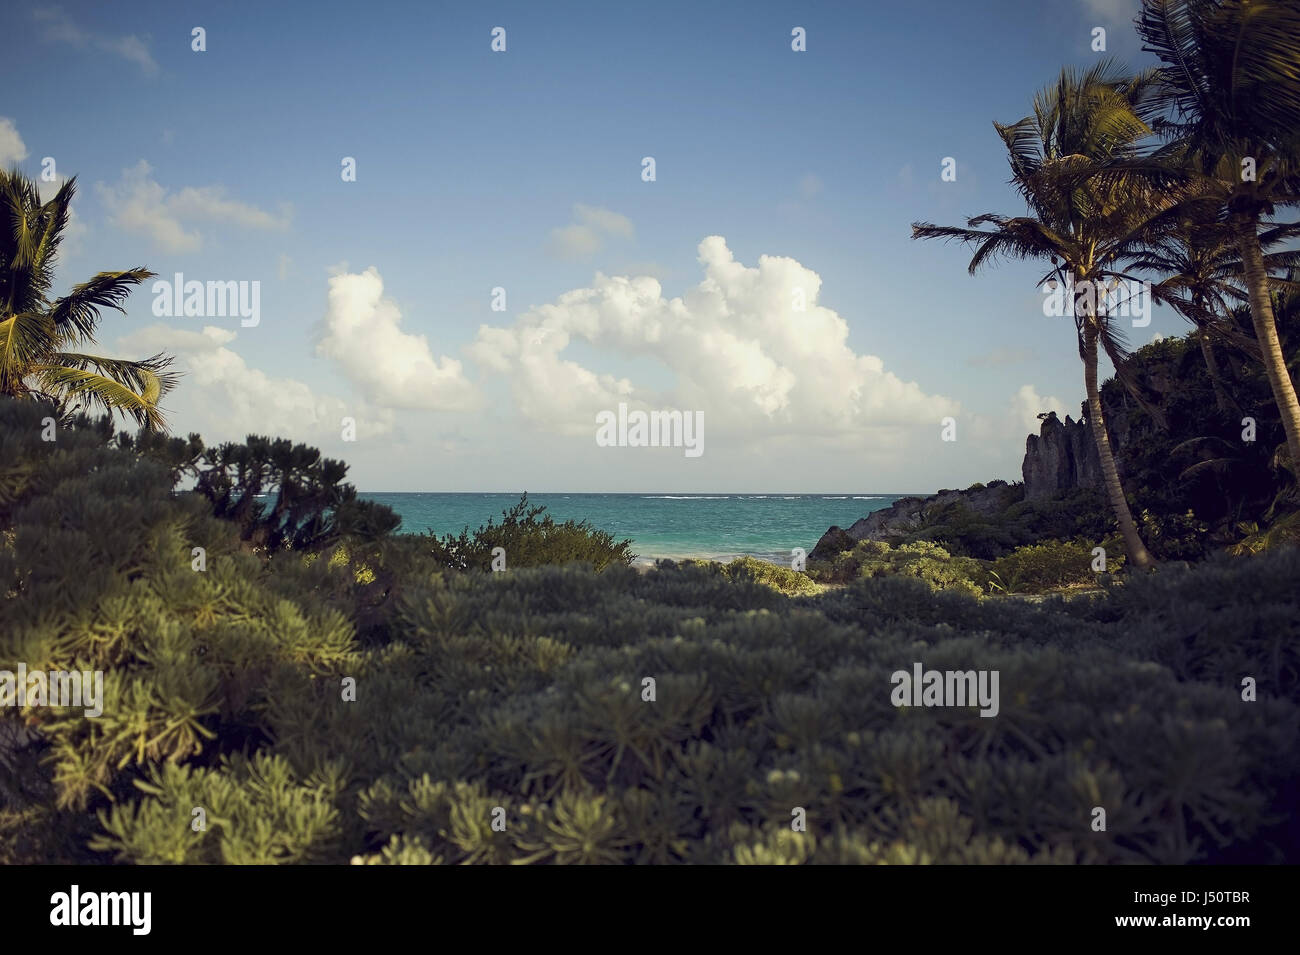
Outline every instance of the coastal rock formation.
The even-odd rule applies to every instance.
[[[917,529],[929,515],[941,514],[945,507],[959,502],[976,516],[993,517],[1018,499],[1027,501],[1052,498],[1080,488],[1100,488],[1102,484],[1099,455],[1083,413],[1077,421],[1067,415],[1062,423],[1054,411],[1042,414],[1039,435],[1028,435],[1022,466],[1023,487],[996,482],[987,487],[978,485],[966,490],[943,490],[932,496],[902,498],[885,509],[868,514],[846,529],[831,527],[818,542],[809,557],[813,559],[827,559],[868,539],[888,542]],[[1139,445],[1146,438],[1135,407],[1121,388],[1102,391],[1109,434],[1122,480],[1128,460],[1123,449]],[[1153,373],[1145,377],[1148,392],[1163,401],[1159,386],[1169,378]]]
[[[995,514],[1007,505],[1008,491],[1014,494],[1018,492],[1004,483],[964,490],[942,490],[933,496],[901,498],[886,508],[875,511],[858,520],[846,530],[833,525],[820,539],[810,555],[811,559],[823,559],[845,550],[851,550],[857,542],[868,539],[881,540],[909,532],[921,524],[925,511],[960,501],[973,512],[987,516]]]
[[[1100,463],[1095,444],[1085,421],[1073,421],[1068,414],[1063,424],[1053,411],[1043,415],[1039,435],[1028,435],[1026,443],[1026,452],[1022,465],[1022,474],[1027,500],[1053,496],[1063,491],[1080,487],[1098,487],[1101,483]]]

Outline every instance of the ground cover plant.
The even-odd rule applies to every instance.
[[[1296,861],[1300,646],[1300,553],[1288,548],[1113,580],[1100,596],[1026,604],[934,586],[921,575],[861,576],[846,585],[790,597],[784,573],[692,563],[642,573],[618,560],[476,570],[451,567],[420,538],[379,534],[299,549],[258,546],[204,494],[185,491],[165,461],[94,426],[60,428],[56,441],[43,441],[39,403],[0,401],[0,669],[102,669],[106,680],[102,717],[59,706],[0,707],[0,854],[5,862],[235,863],[839,863]],[[890,676],[919,662],[930,668],[999,671],[1002,701],[992,719],[969,707],[895,707]]]

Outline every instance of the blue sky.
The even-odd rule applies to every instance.
[[[1107,28],[1107,53],[1135,66],[1145,62],[1129,25],[1137,0],[942,1],[908,4],[313,3],[310,7],[238,3],[7,4],[0,17],[5,96],[0,105],[0,159],[36,175],[51,156],[60,176],[78,175],[76,221],[60,263],[67,284],[104,269],[145,265],[166,279],[260,282],[260,322],[249,328],[230,316],[155,316],[148,286],[102,325],[102,350],[132,357],[168,350],[186,376],[166,403],[174,430],[226,441],[265,431],[305,441],[349,462],[356,485],[367,490],[610,491],[926,491],[1000,477],[1016,480],[1033,414],[1054,406],[1077,414],[1083,379],[1069,324],[1042,316],[1038,266],[1008,264],[969,278],[963,248],[910,240],[912,221],[955,223],[982,211],[1021,212],[992,121],[1014,122],[1064,64],[1090,64],[1093,27]],[[595,415],[618,405],[704,412],[705,454],[688,458],[680,448],[597,447]],[[1185,331],[1179,319],[1160,309],[1133,342]],[[957,160],[957,181],[939,180],[943,157]],[[955,417],[957,441],[940,441],[944,416]],[[792,28],[806,29],[806,52],[791,50]],[[356,182],[340,176],[343,157],[356,159]],[[191,50],[193,27],[206,30],[206,51]],[[490,49],[496,26],[505,28],[505,52]],[[492,311],[493,288],[505,289],[506,310]],[[642,180],[645,156],[655,157],[655,181]],[[801,313],[791,303],[796,286],[809,302]]]

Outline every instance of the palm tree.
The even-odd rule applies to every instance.
[[[1050,260],[1053,269],[1042,281],[1075,282],[1073,309],[1080,357],[1083,363],[1089,426],[1099,454],[1104,486],[1132,565],[1145,570],[1156,564],[1137,530],[1121,483],[1106,427],[1097,381],[1098,346],[1108,352],[1120,378],[1126,377],[1124,338],[1109,309],[1098,307],[1100,296],[1093,291],[1129,277],[1116,269],[1118,263],[1139,251],[1151,219],[1173,202],[1140,177],[1109,176],[1103,181],[1091,175],[1112,163],[1137,157],[1139,141],[1151,133],[1145,117],[1150,77],[1126,77],[1111,61],[1102,61],[1083,73],[1065,69],[1057,82],[1034,97],[1033,114],[1009,126],[994,124],[1008,149],[1014,184],[1029,206],[1029,215],[1017,217],[987,214],[969,220],[966,228],[914,223],[912,237],[957,240],[977,246],[968,268],[971,274],[997,257]]]
[[[175,383],[176,375],[166,371],[173,359],[160,353],[139,362],[108,358],[80,352],[82,346],[95,343],[94,331],[104,307],[124,312],[122,304],[133,288],[154,275],[143,268],[98,274],[55,300],[49,297],[57,254],[69,217],[69,205],[75,191],[75,178],[66,181],[51,200],[42,204],[36,185],[16,168],[0,176],[0,395],[18,398],[37,398],[52,402],[64,419],[91,407],[111,414],[119,411],[145,429],[162,430],[166,424],[157,402]]]
[[[1217,340],[1232,345],[1257,360],[1263,360],[1256,340],[1238,330],[1232,318],[1235,306],[1249,301],[1241,286],[1244,282],[1244,270],[1236,237],[1217,217],[1217,199],[1183,202],[1166,213],[1177,225],[1159,237],[1126,267],[1132,272],[1145,272],[1166,276],[1151,287],[1153,300],[1167,304],[1194,325],[1219,410],[1227,411],[1232,400],[1223,387],[1223,378],[1213,346]],[[1300,234],[1300,224],[1263,223],[1268,227],[1259,234],[1261,249],[1269,249]],[[1300,265],[1300,251],[1286,250],[1263,255],[1264,266],[1269,273]],[[1279,288],[1292,284],[1286,279],[1269,277],[1270,284]]]
[[[1153,122],[1154,130],[1170,142],[1169,150],[1192,158],[1194,171],[1212,188],[1223,209],[1240,254],[1255,336],[1284,428],[1292,464],[1300,467],[1300,407],[1279,340],[1260,237],[1261,221],[1279,205],[1295,203],[1300,189],[1300,5],[1294,0],[1144,0],[1136,25],[1147,49],[1165,63],[1158,71],[1154,102],[1170,114]]]

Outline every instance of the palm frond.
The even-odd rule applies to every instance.
[[[77,286],[67,295],[55,300],[50,310],[50,314],[59,330],[69,343],[94,341],[93,332],[100,318],[99,309],[110,308],[125,313],[123,303],[136,286],[155,275],[146,268],[138,268],[115,272],[101,272],[88,281]]]
[[[145,388],[146,394],[138,393],[110,377],[89,371],[56,365],[40,365],[32,373],[48,393],[58,396],[60,400],[83,402],[110,414],[120,412],[133,419],[140,427],[152,430],[165,429],[165,418],[158,406],[147,395],[155,388]]]
[[[159,353],[143,360],[135,361],[75,353],[59,352],[53,356],[49,364],[94,371],[117,381],[147,397],[149,393],[156,391],[151,401],[156,401],[162,395],[170,392],[180,378],[178,374],[167,370],[174,362],[174,357]]]
[[[0,323],[0,395],[17,395],[25,391],[22,381],[31,365],[49,355],[55,346],[57,333],[52,320],[43,312],[25,312],[11,315]]]

